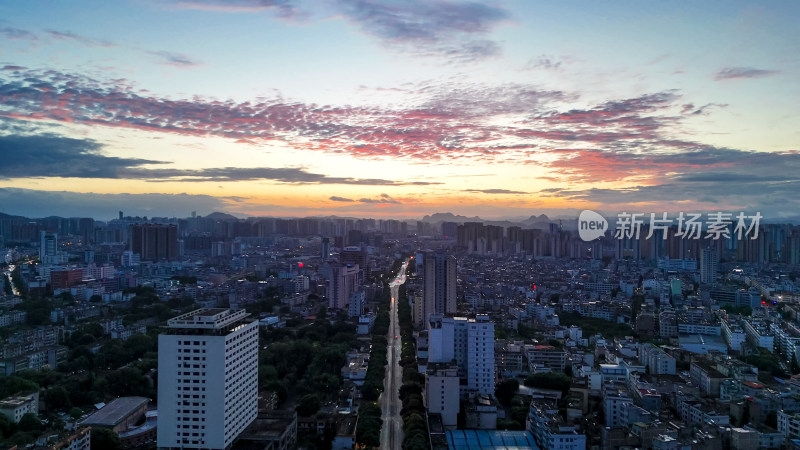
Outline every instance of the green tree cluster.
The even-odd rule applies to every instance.
[[[261,337],[259,363],[259,388],[276,392],[281,403],[292,397],[315,393],[321,396],[320,400],[334,399],[342,383],[340,371],[346,360],[346,354],[355,344],[355,328],[352,324],[341,322],[333,324],[322,316],[312,323],[296,330],[276,329],[267,332]]]
[[[721,308],[730,314],[738,314],[744,316],[752,316],[752,309],[749,305],[745,305],[738,307],[731,305],[725,305]]]
[[[774,377],[786,378],[787,374],[781,367],[779,357],[773,354],[766,349],[759,347],[757,353],[738,357],[743,361],[756,367],[759,369],[759,375],[766,373]]]
[[[197,281],[197,277],[192,276],[188,276],[176,275],[171,278],[172,280],[176,280],[179,284],[186,285],[196,285],[198,280]]]
[[[356,442],[360,445],[369,448],[380,446],[380,436],[382,424],[381,414],[381,410],[377,403],[372,402],[368,404],[362,404],[359,410],[358,423],[356,434]]]
[[[26,413],[20,418],[19,422],[15,423],[5,415],[0,414],[0,437],[2,437],[2,444],[10,446],[25,446],[33,443],[38,436],[42,434],[44,427],[41,420],[34,413]]]
[[[273,313],[274,309],[281,305],[280,299],[281,297],[279,288],[275,287],[268,287],[265,291],[261,298],[257,301],[246,305],[245,310],[252,314]]]
[[[519,381],[515,378],[510,378],[504,380],[497,384],[495,394],[495,396],[500,404],[507,407],[511,407],[511,402],[519,388]]]
[[[527,377],[524,382],[524,385],[528,387],[553,390],[560,390],[565,396],[571,385],[571,378],[563,373],[550,372],[533,374]]]
[[[91,448],[95,448],[107,450],[121,450],[124,448],[117,434],[108,428],[98,427],[93,427],[91,431],[91,440],[90,444]]]
[[[591,336],[599,333],[606,338],[611,339],[634,335],[635,334],[629,325],[607,321],[603,319],[587,317],[582,316],[576,312],[569,312],[563,311],[559,313],[559,320],[562,326],[567,326],[576,325],[582,329],[584,336]]]
[[[384,387],[385,369],[387,362],[387,335],[390,322],[388,307],[384,305],[380,305],[372,331],[372,344],[370,352],[370,358],[364,383],[360,389],[363,398],[368,401],[373,401],[377,400]]]
[[[2,383],[0,383],[0,398],[4,398],[19,393],[29,393],[38,392],[40,388],[36,382],[21,377],[17,375],[15,375],[4,377]]]
[[[398,317],[402,342],[401,358],[400,363],[403,369],[403,383],[400,389],[399,396],[403,406],[401,410],[403,425],[404,438],[402,444],[403,450],[419,450],[429,448],[428,437],[427,417],[422,394],[425,380],[417,370],[416,346],[413,336],[413,329],[411,308],[408,301],[407,289],[405,285],[401,285],[398,294]]]
[[[300,401],[296,409],[298,416],[309,417],[315,415],[319,410],[321,406],[321,402],[319,397],[316,393],[304,395]]]

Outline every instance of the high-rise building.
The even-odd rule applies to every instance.
[[[168,320],[166,331],[158,337],[158,389],[159,423],[157,437],[158,448],[217,449],[228,448],[234,440],[257,417],[258,401],[258,322],[248,318],[249,314],[242,310],[236,311],[225,309],[199,309]]]
[[[321,246],[321,257],[323,262],[327,261],[330,256],[331,252],[331,246],[330,239],[326,237],[322,239]]]
[[[717,252],[712,248],[703,248],[701,252],[700,265],[700,275],[701,283],[712,284],[716,281],[718,258]]]
[[[366,295],[364,289],[358,289],[350,294],[350,298],[348,304],[348,317],[357,317],[361,316],[364,312],[364,308],[366,303]]]
[[[455,357],[454,326],[455,320],[452,318],[446,318],[441,315],[435,314],[429,317],[429,325],[428,329],[429,343],[428,361],[434,363],[439,362],[444,363],[451,362]]]
[[[414,329],[418,330],[422,330],[425,326],[425,322],[424,297],[421,293],[416,293],[413,295],[412,306],[412,321]]]
[[[443,236],[447,239],[452,239],[457,237],[458,231],[458,224],[454,222],[443,222],[441,225],[441,232]]]
[[[356,265],[362,269],[367,266],[367,254],[365,246],[349,246],[342,249],[340,253],[340,263],[343,265]]]
[[[45,231],[41,231],[40,236],[40,249],[39,258],[41,263],[50,264],[57,263],[56,258],[58,251],[58,233],[48,233]]]
[[[438,252],[428,252],[424,255],[423,262],[423,293],[425,305],[425,314],[428,315],[433,313],[442,314],[454,314],[456,311],[456,283],[457,273],[456,260],[454,256]]]
[[[461,383],[464,393],[469,396],[477,394],[494,395],[495,385],[494,324],[487,315],[478,314],[474,320],[463,317],[443,317],[438,314],[432,314],[429,321],[428,362],[433,363],[448,363],[455,360],[459,370],[459,376],[466,381]]]
[[[467,382],[467,389],[480,394],[494,396],[495,387],[494,323],[490,321],[489,316],[478,314],[475,319],[465,320],[466,325]]]
[[[422,256],[417,258],[417,273],[422,274],[422,307],[423,320],[426,324],[430,315],[435,313],[435,264],[432,253],[424,253]]]
[[[358,283],[359,265],[333,265],[331,268],[331,275],[328,282],[327,294],[330,309],[348,309],[351,295],[358,287]]]
[[[142,261],[175,260],[179,258],[178,234],[176,225],[149,224],[131,225],[130,250],[135,253],[139,254]]]

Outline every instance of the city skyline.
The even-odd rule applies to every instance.
[[[800,184],[798,85],[800,32],[793,23],[800,10],[795,2],[717,2],[641,5],[634,2],[553,4],[546,2],[316,2],[165,0],[156,2],[92,2],[39,5],[15,1],[0,4],[0,154],[0,202],[3,213],[40,217],[51,214],[111,219],[119,208],[131,215],[180,217],[222,211],[240,216],[326,216],[409,218],[442,212],[487,218],[569,215],[586,208],[602,211],[758,211],[770,218],[796,217]]]

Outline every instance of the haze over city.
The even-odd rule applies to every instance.
[[[0,168],[2,212],[37,217],[49,214],[110,219],[123,204],[126,214],[180,217],[222,211],[242,217],[326,215],[414,218],[440,211],[487,218],[574,215],[582,209],[613,211],[759,211],[767,218],[790,218],[797,213],[800,87],[798,50],[800,6],[795,2],[676,2],[643,5],[638,2],[436,2],[163,0],[115,2],[3,2],[0,6]]]

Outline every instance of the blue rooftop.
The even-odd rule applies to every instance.
[[[447,432],[448,449],[490,449],[513,450],[539,450],[531,433],[527,431],[474,430],[455,430]]]

